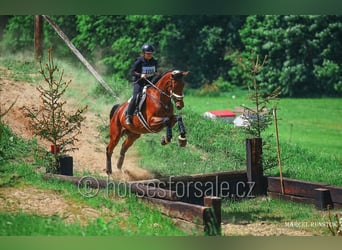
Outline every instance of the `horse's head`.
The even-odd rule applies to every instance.
[[[189,72],[185,72],[177,70],[175,70],[171,72],[171,86],[170,95],[173,100],[174,100],[177,109],[182,109],[184,106],[183,97],[184,97],[183,93],[184,85],[183,77],[188,75]]]

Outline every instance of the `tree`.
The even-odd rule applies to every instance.
[[[262,55],[268,55],[269,63],[261,73],[259,78],[271,89],[281,86],[283,95],[296,97],[301,96],[320,96],[324,95],[337,96],[341,96],[342,76],[342,72],[339,67],[342,63],[342,16],[329,16],[325,15],[313,16],[295,15],[283,16],[268,15],[264,16],[249,16],[244,27],[240,31],[241,38],[246,51],[253,51],[257,54]]]
[[[71,79],[67,82],[63,81],[64,70],[60,71],[53,61],[52,51],[50,48],[49,53],[48,62],[44,67],[40,63],[40,71],[39,71],[45,80],[46,86],[40,85],[36,88],[40,92],[41,106],[37,109],[24,106],[24,110],[30,119],[30,123],[35,135],[50,142],[53,146],[54,150],[54,158],[53,167],[58,169],[58,162],[61,154],[78,149],[74,143],[78,141],[77,137],[81,132],[81,122],[86,118],[82,115],[88,107],[86,106],[73,113],[68,113],[63,109],[67,101],[62,101],[62,97],[71,82]],[[58,76],[54,77],[57,72]]]
[[[278,88],[270,93],[258,82],[258,76],[264,69],[266,62],[267,57],[265,56],[262,62],[260,62],[259,56],[252,55],[249,61],[245,61],[242,57],[239,62],[246,71],[249,76],[250,76],[249,81],[246,82],[249,90],[249,98],[255,106],[255,109],[247,107],[244,107],[249,115],[246,116],[249,125],[244,127],[247,135],[247,137],[253,137],[260,138],[262,132],[268,128],[272,122],[272,108],[269,108],[269,105],[273,102],[277,101],[280,93],[280,89]]]

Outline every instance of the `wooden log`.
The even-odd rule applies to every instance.
[[[166,183],[159,179],[148,179],[146,180],[130,181],[126,182],[129,184],[136,184],[153,185],[153,186],[158,185],[160,187],[165,187],[166,185]]]
[[[159,188],[160,187],[149,186],[142,183],[131,183],[127,185],[129,189],[132,192],[138,194],[138,196],[144,196],[162,199],[170,200],[174,201],[179,200],[182,198],[177,195],[177,192],[170,190]]]
[[[126,188],[131,192],[135,193],[141,196],[148,196],[162,199],[173,200],[179,200],[180,198],[175,191],[168,190],[159,188],[158,187],[148,186],[141,183],[131,183],[110,181],[109,179],[104,179],[85,176],[87,177],[69,176],[55,174],[47,173],[42,177],[45,179],[52,179],[60,181],[64,181],[69,182],[79,187],[86,186],[86,187],[98,189],[102,188],[102,189],[106,188],[110,190],[116,186],[114,185],[122,185]]]
[[[297,203],[310,204],[314,204],[315,202],[316,201],[312,198],[303,197],[291,195],[286,194],[282,194],[278,192],[272,192],[268,191],[267,194],[268,196],[282,200],[295,202]]]
[[[210,209],[206,215],[209,217],[205,219],[204,224],[204,230],[207,235],[221,235],[221,198],[219,197],[204,197],[204,206],[209,207]]]
[[[103,79],[93,67],[83,56],[74,45],[61,29],[59,27],[48,15],[42,15],[42,16],[51,26],[66,44],[71,50],[85,66],[90,72],[100,83],[114,98],[119,99],[110,87]]]
[[[164,183],[160,185],[160,187],[174,189],[180,186],[181,185],[185,186],[186,185],[192,185],[196,183],[197,184],[215,183],[220,184],[218,183],[226,182],[231,183],[240,181],[247,182],[247,178],[246,171],[242,170],[243,171],[233,171],[219,172],[207,174],[199,174],[184,176],[174,176],[166,177],[158,179],[159,183]]]
[[[227,180],[245,179],[246,177],[246,171],[244,170],[237,170],[233,171],[226,171],[218,172],[203,174],[195,174],[190,176],[196,181],[200,181],[203,182],[212,180],[216,180],[216,179],[220,181]]]
[[[173,176],[156,179],[137,181],[131,181],[130,184],[135,183],[135,184],[140,183],[150,186],[154,186],[176,192],[176,195],[181,201],[194,204],[203,205],[203,196],[220,196],[224,198],[235,196],[243,197],[240,194],[249,194],[250,186],[247,182],[247,176],[246,171],[242,170],[238,171],[228,171],[205,174],[197,174],[185,176]],[[169,199],[174,201],[174,198]]]
[[[326,185],[328,186],[323,187],[329,189],[332,202],[334,203],[334,206],[342,207],[342,187],[338,187],[330,185]]]
[[[142,197],[142,199],[156,206],[157,209],[163,213],[171,217],[180,219],[188,221],[199,225],[203,225],[208,217],[209,209],[211,208],[198,205],[183,202],[179,201],[172,201],[154,198],[152,197]]]
[[[336,209],[337,209],[342,207],[342,187],[338,187],[322,183],[305,181],[287,178],[283,178],[284,187],[285,195],[286,195],[297,202],[309,203],[307,201],[309,200],[311,204],[315,204],[318,209],[322,205],[316,204],[318,199],[317,194],[317,190],[323,189],[327,189],[330,194],[330,198],[326,198],[328,202],[330,200],[332,201],[327,203]],[[267,177],[268,187],[268,194],[277,194],[281,193],[280,181],[280,177]]]
[[[284,188],[284,193],[290,195],[300,196],[315,199],[315,195],[316,195],[314,190],[318,188],[323,188],[328,185],[324,183],[318,183],[312,182],[293,179],[287,178],[283,178]],[[267,177],[268,187],[268,191],[281,193],[280,182],[280,178],[278,177]]]

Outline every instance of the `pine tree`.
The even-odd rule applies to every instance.
[[[41,104],[39,109],[24,107],[26,114],[30,119],[30,124],[35,135],[50,142],[54,149],[54,160],[53,164],[54,168],[58,168],[58,162],[60,155],[64,154],[67,152],[79,149],[74,144],[78,141],[77,137],[81,132],[81,123],[85,118],[82,114],[86,111],[87,106],[76,110],[74,113],[69,113],[64,110],[64,105],[67,103],[61,99],[72,81],[63,81],[64,71],[59,69],[57,65],[54,64],[52,53],[52,49],[49,49],[48,58],[48,63],[43,66],[40,62],[40,69],[39,73],[43,76],[45,83],[44,85],[39,85],[37,88],[40,94]]]

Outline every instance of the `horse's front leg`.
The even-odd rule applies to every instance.
[[[181,116],[176,116],[176,119],[177,121],[180,134],[178,138],[178,143],[180,147],[185,147],[187,143],[185,127]]]
[[[162,145],[166,145],[171,142],[172,136],[172,125],[170,121],[170,118],[166,117],[163,121],[166,125],[166,136],[163,136],[161,139],[161,143]]]

